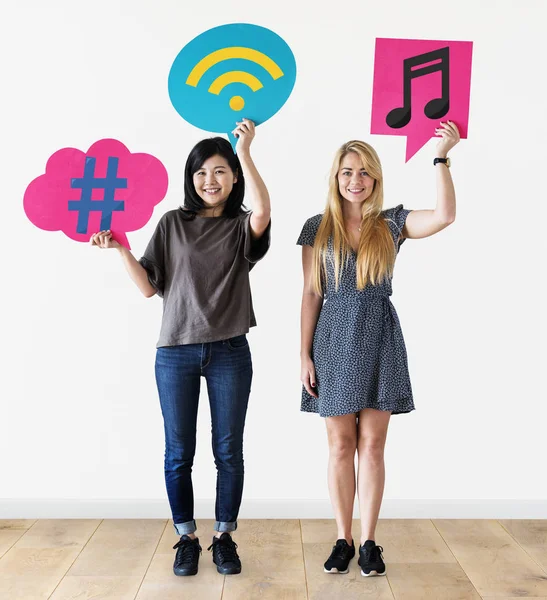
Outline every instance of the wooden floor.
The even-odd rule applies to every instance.
[[[376,540],[384,549],[388,577],[362,578],[355,558],[347,575],[324,574],[322,566],[330,552],[336,536],[335,522],[328,520],[241,520],[235,535],[243,565],[242,575],[222,576],[217,573],[207,548],[211,542],[212,521],[200,521],[199,533],[203,549],[198,576],[177,578],[172,571],[174,552],[171,548],[178,539],[170,522],[163,520],[0,520],[0,600],[88,600],[148,600],[271,599],[275,600],[338,599],[401,600],[506,599],[524,597],[530,600],[547,599],[547,521],[445,520],[380,520]],[[354,535],[360,530],[355,521]]]

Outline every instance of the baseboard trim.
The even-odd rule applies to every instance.
[[[161,499],[136,500],[128,499],[0,499],[0,519],[48,519],[67,518],[92,519],[127,518],[170,518],[170,512],[167,500]],[[381,510],[380,518],[430,519],[547,519],[547,500],[475,499],[442,499],[384,499]],[[240,518],[274,519],[283,519],[334,518],[329,500],[283,500],[249,499],[243,502],[240,513]],[[195,501],[195,515],[197,519],[214,518],[214,499],[203,499]],[[357,506],[354,517],[358,517]]]

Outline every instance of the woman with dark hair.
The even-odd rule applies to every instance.
[[[252,376],[252,361],[246,334],[255,323],[248,272],[268,251],[270,236],[270,201],[268,191],[251,158],[250,146],[255,134],[255,125],[244,118],[232,133],[238,138],[235,155],[228,141],[220,137],[202,140],[191,151],[185,166],[185,205],[162,216],[140,262],[113,240],[109,230],[93,235],[90,242],[102,248],[117,248],[132,279],[147,298],[157,294],[163,298],[163,317],[157,349],[155,371],[165,430],[165,479],[175,530],[181,537],[177,544],[174,571],[176,575],[196,575],[201,547],[195,534],[194,503],[191,474],[196,442],[196,425],[201,376],[206,380],[211,412],[213,449],[217,471],[215,535],[211,547],[218,573],[233,574],[241,572],[241,563],[231,533],[236,529],[243,488],[243,432]],[[253,199],[251,213],[243,208],[246,181]]]

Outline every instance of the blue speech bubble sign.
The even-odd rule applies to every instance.
[[[185,120],[197,127],[212,132],[226,132],[235,151],[236,139],[231,132],[243,117],[251,120],[258,126],[278,112],[291,94],[296,78],[296,61],[290,48],[284,40],[271,30],[256,25],[239,23],[219,26],[204,32],[187,44],[176,57],[169,73],[168,84],[169,96],[174,107]]]

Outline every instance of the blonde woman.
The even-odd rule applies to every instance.
[[[396,311],[389,298],[392,293],[391,283],[396,255],[405,239],[425,238],[441,231],[454,221],[456,212],[455,195],[447,153],[460,140],[457,126],[448,120],[435,130],[438,140],[434,162],[437,182],[437,204],[434,210],[407,210],[401,205],[383,211],[383,181],[380,161],[374,149],[362,141],[351,141],[343,145],[336,154],[330,176],[328,199],[325,212],[307,219],[297,243],[302,246],[304,281],[301,318],[301,378],[303,385],[301,410],[319,413],[326,421],[329,448],[328,485],[338,530],[337,541],[324,567],[328,573],[347,573],[349,563],[356,553],[351,531],[354,498],[357,487],[361,521],[361,534],[358,563],[364,576],[385,575],[386,569],[382,556],[383,548],[375,543],[375,531],[383,495],[385,478],[384,449],[391,414],[409,413],[414,407],[404,339]],[[354,462],[356,451],[358,456],[357,483]]]

